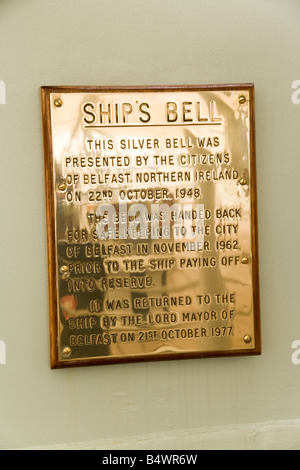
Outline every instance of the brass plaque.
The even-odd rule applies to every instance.
[[[254,84],[231,85],[109,88],[105,87],[42,87],[43,130],[44,134],[49,275],[51,368],[152,360],[260,354],[259,302],[254,121]]]

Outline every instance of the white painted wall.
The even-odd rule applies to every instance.
[[[0,111],[1,199],[1,284],[0,339],[6,345],[6,364],[0,363],[0,448],[54,447],[91,448],[219,448],[300,448],[300,364],[292,363],[292,343],[300,338],[299,285],[299,202],[300,143],[299,138],[300,104],[295,104],[300,98],[292,84],[300,78],[300,0],[153,0],[149,1],[135,0],[0,0],[0,79],[6,85],[1,87]],[[39,86],[45,85],[153,85],[233,83],[254,81],[256,90],[257,163],[262,333],[262,355],[257,357],[220,358],[91,367],[68,370],[50,370],[48,352],[48,300],[43,158]]]

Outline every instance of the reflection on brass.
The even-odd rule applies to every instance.
[[[42,99],[45,160],[47,224],[49,263],[50,344],[52,368],[153,360],[260,354],[258,267],[256,219],[256,187],[254,133],[254,87],[250,84],[210,86],[124,88],[60,87],[42,87]]]

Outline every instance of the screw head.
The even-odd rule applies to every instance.
[[[62,280],[68,280],[70,277],[69,269],[67,265],[64,265],[60,267],[60,273],[62,273]]]
[[[246,102],[246,97],[242,95],[239,97],[239,103],[242,104]]]
[[[61,107],[63,103],[61,99],[59,98],[58,98],[54,100],[54,103],[55,107]]]
[[[243,265],[244,264],[248,264],[249,262],[249,258],[247,257],[242,257],[241,261]]]
[[[60,191],[65,191],[67,187],[66,183],[64,182],[62,183],[61,183],[57,186]]]
[[[64,347],[62,351],[62,354],[65,356],[69,356],[71,353],[71,348],[69,347]]]
[[[252,341],[252,339],[250,335],[245,335],[243,338],[244,342],[248,344]]]
[[[242,185],[246,185],[247,183],[247,182],[246,178],[241,178],[239,181],[240,184]]]

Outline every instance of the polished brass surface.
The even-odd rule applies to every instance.
[[[253,85],[134,88],[114,89],[102,88],[42,87],[46,180],[49,262],[51,367],[76,366],[120,362],[228,355],[260,354],[254,136],[254,110]],[[198,229],[198,237],[190,238],[184,228],[190,218],[193,231]],[[159,205],[165,206],[158,220],[151,218],[152,210]],[[163,229],[165,218],[171,214],[168,227]]]

